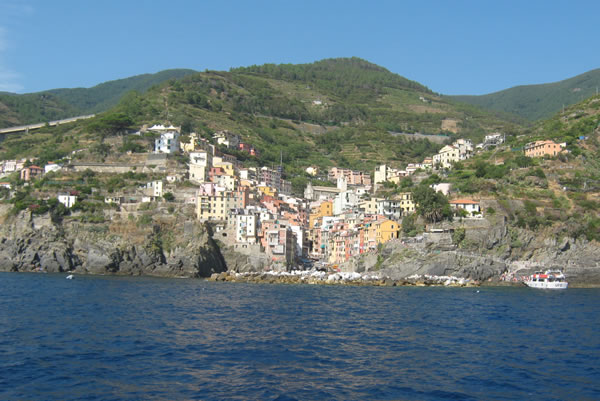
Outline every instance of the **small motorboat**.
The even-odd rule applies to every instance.
[[[66,275],[66,279],[71,280],[75,277],[73,276],[75,275],[71,274],[67,276]]]

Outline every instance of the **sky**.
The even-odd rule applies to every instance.
[[[0,0],[0,91],[27,93],[57,88],[91,87],[107,81],[174,68],[225,70],[235,67],[273,63],[307,63],[334,57],[360,57],[444,94],[485,94],[516,86],[560,81],[600,67],[600,1],[476,0],[411,0],[382,1],[372,0],[250,0],[244,1],[222,0]]]

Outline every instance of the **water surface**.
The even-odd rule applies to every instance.
[[[217,283],[194,280],[80,276],[65,281],[65,275],[0,273],[0,400],[219,400],[223,399],[298,400],[524,400],[600,400],[600,289],[572,289],[554,292],[524,288],[399,288]]]

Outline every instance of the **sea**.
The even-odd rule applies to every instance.
[[[217,283],[196,279],[169,279],[75,275],[71,281],[63,274],[0,273],[0,400],[540,400],[600,400],[600,289],[569,289],[565,291],[538,290],[521,287],[446,288],[442,287],[368,287],[309,285]]]

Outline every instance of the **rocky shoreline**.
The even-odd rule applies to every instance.
[[[390,287],[399,286],[440,286],[463,287],[476,287],[481,285],[478,281],[451,276],[416,275],[402,279],[393,279],[388,276],[371,274],[351,273],[338,272],[334,273],[330,273],[313,270],[295,270],[290,272],[249,272],[243,273],[229,272],[215,273],[210,276],[209,281],[218,282],[252,283],[275,284],[300,284],[325,285],[382,286]]]
[[[521,285],[520,279],[536,270],[561,268],[566,274],[570,287],[600,287],[600,246],[597,242],[549,235],[537,237],[525,230],[508,229],[504,221],[490,222],[488,226],[473,228],[467,231],[468,246],[457,246],[453,244],[449,234],[423,234],[420,238],[396,240],[387,243],[377,252],[365,253],[340,265],[340,272],[305,271],[299,270],[288,271],[286,267],[271,264],[259,255],[243,255],[215,240],[210,226],[191,219],[171,216],[155,217],[152,224],[140,225],[124,219],[110,221],[102,225],[85,223],[75,218],[56,224],[46,215],[39,216],[26,212],[0,220],[0,271],[63,273],[168,277],[207,278],[213,281],[337,285],[410,286],[436,286]]]

